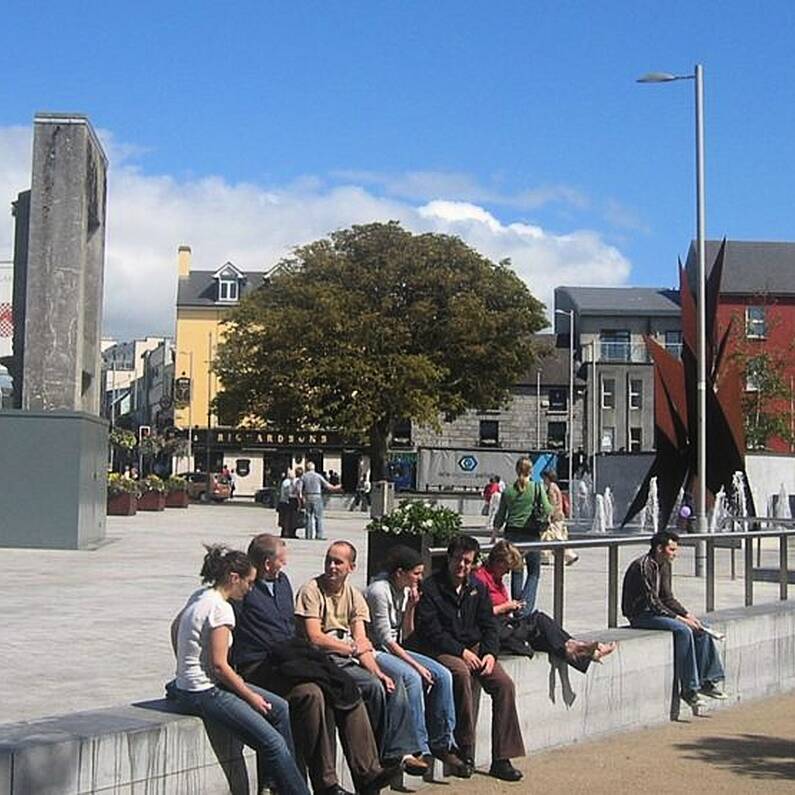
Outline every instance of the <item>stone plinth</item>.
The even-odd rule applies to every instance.
[[[24,263],[18,262],[20,251],[15,258],[15,267],[24,266],[24,289],[25,297],[23,350],[14,350],[17,371],[22,373],[22,408],[26,410],[71,410],[100,414],[100,344],[104,261],[107,160],[90,123],[84,115],[37,114],[34,125],[33,165]]]
[[[0,472],[4,472],[3,485],[0,489],[0,547],[17,547],[63,549],[79,549],[94,546],[103,540],[105,535],[106,481],[108,430],[106,421],[86,413],[0,411]]]

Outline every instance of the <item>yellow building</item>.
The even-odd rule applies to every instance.
[[[269,429],[261,432],[251,428],[222,426],[213,412],[208,415],[208,407],[221,387],[218,377],[210,370],[217,347],[223,336],[223,320],[246,292],[261,286],[267,274],[260,272],[244,272],[228,261],[215,270],[193,270],[191,247],[181,245],[178,250],[178,278],[174,380],[174,424],[178,428],[189,432],[190,445],[188,459],[177,462],[178,472],[197,470],[218,472],[225,465],[236,472],[236,495],[252,497],[258,489],[280,483],[285,470],[313,459],[319,470],[342,472],[352,491],[358,479],[362,449],[353,449],[335,432]]]

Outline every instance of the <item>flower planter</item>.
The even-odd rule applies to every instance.
[[[165,505],[166,508],[187,508],[189,504],[189,499],[187,491],[175,491],[167,493]]]
[[[108,496],[106,513],[107,515],[128,516],[136,515],[138,504],[137,497],[131,493],[121,493],[114,496]]]
[[[153,491],[146,491],[138,498],[138,509],[142,511],[161,511],[165,510],[166,504],[166,497],[165,493]]]

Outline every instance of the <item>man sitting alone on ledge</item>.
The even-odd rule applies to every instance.
[[[675,599],[672,592],[672,564],[678,553],[679,537],[674,531],[662,530],[652,535],[650,551],[632,562],[625,573],[622,597],[622,611],[633,628],[667,630],[674,634],[675,669],[680,685],[681,698],[693,709],[706,705],[701,694],[717,699],[727,698],[721,687],[725,674],[714,638],[707,632],[701,622]]]

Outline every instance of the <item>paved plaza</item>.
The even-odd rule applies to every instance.
[[[203,553],[202,542],[222,541],[244,549],[255,532],[275,531],[276,513],[250,502],[222,505],[193,505],[187,510],[169,510],[163,513],[140,513],[134,517],[108,517],[107,543],[92,551],[2,549],[0,553],[0,598],[5,614],[0,655],[0,723],[123,704],[158,697],[174,669],[168,633],[171,620],[196,586]],[[602,550],[584,550],[577,565],[567,569],[565,626],[574,633],[606,626],[606,553]],[[353,578],[357,585],[364,585],[366,553],[365,515],[358,513],[327,513],[327,536],[352,540],[359,550],[362,567]],[[291,557],[288,573],[295,587],[322,569],[325,542],[297,540],[290,543]],[[737,580],[729,579],[729,550],[718,550],[717,608],[739,606],[743,604],[742,554],[737,554]],[[692,550],[683,549],[673,587],[681,600],[699,612],[703,609],[703,580],[693,578]],[[552,572],[545,567],[539,594],[539,608],[552,612]],[[773,601],[779,597],[777,584],[756,583],[756,602]],[[621,551],[621,569],[644,547],[632,547]],[[774,540],[763,556],[770,566],[777,560]],[[479,517],[467,517],[467,523],[480,522]]]
[[[442,795],[446,793],[488,795],[519,795],[534,791],[591,795],[709,793],[730,793],[738,795],[749,793],[792,793],[795,789],[795,693],[771,699],[742,705],[696,718],[692,717],[647,730],[623,733],[603,740],[568,746],[518,760],[516,764],[525,774],[525,780],[517,785],[501,783],[479,772],[468,781],[455,780],[423,790],[428,795]]]

